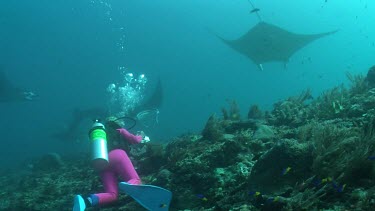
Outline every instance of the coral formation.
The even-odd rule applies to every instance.
[[[375,85],[375,66],[372,66],[368,71],[366,79],[368,83],[368,84],[370,87],[374,87]]]
[[[241,118],[240,114],[240,110],[238,106],[236,101],[235,100],[229,101],[231,100],[227,100],[227,101],[229,105],[229,112],[224,108],[222,108],[222,111],[224,120],[240,120]]]
[[[203,138],[214,141],[222,138],[223,131],[222,127],[217,119],[215,115],[211,115],[208,120],[202,133]]]
[[[263,114],[261,110],[258,105],[252,105],[249,110],[248,115],[248,119],[261,119],[263,118]]]

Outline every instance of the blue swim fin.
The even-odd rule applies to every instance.
[[[170,203],[172,196],[172,192],[169,191],[160,187],[149,185],[132,185],[128,183],[124,182],[120,182],[119,185],[119,190],[127,194],[133,198],[141,205],[147,209],[153,211],[165,211],[169,210]]]
[[[86,207],[86,205],[82,196],[80,195],[76,195],[74,198],[74,204],[73,211],[84,211]]]

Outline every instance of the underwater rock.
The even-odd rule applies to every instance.
[[[144,152],[142,153],[137,154],[136,156],[133,154],[134,150],[132,150],[136,147],[133,147],[131,152],[130,155],[135,157],[134,161],[132,162],[137,163],[138,169],[137,169],[140,174],[149,174],[153,172],[157,172],[160,167],[166,164],[166,159],[164,155],[164,146],[161,144],[146,143],[141,149],[144,149]]]
[[[371,67],[368,71],[366,79],[368,83],[369,86],[371,87],[375,87],[375,65]]]
[[[213,141],[221,139],[223,136],[223,130],[220,125],[218,120],[217,120],[215,115],[211,115],[208,120],[202,133],[203,138],[207,140]]]
[[[235,182],[235,178],[233,174],[229,171],[228,171],[224,168],[216,168],[214,171],[214,178],[216,179],[218,187],[224,187],[231,182],[233,183]]]
[[[249,110],[248,115],[248,119],[261,119],[263,118],[263,114],[261,110],[258,105],[252,105]]]
[[[158,172],[156,176],[156,181],[152,184],[159,186],[166,186],[166,185],[171,183],[172,175],[172,173],[167,169],[162,169],[162,170]]]
[[[275,138],[275,134],[271,126],[265,125],[258,125],[258,127],[256,131],[254,132],[253,139],[267,139],[269,140]]]
[[[63,162],[60,155],[57,153],[49,153],[42,156],[42,157],[33,164],[33,170],[36,171],[43,171],[52,170],[56,170],[62,167],[63,166]]]
[[[223,142],[214,147],[211,147],[209,152],[207,156],[208,160],[211,165],[211,167],[225,167],[231,165],[235,163],[237,159],[237,155],[242,151],[242,146],[234,140],[229,139],[225,139]]]
[[[305,176],[310,174],[313,160],[311,147],[307,144],[301,144],[292,139],[283,139],[267,152],[261,156],[252,169],[250,177],[250,185],[252,189],[258,190],[256,191],[277,193],[284,192],[298,181],[304,179]]]
[[[236,133],[237,131],[246,130],[248,129],[255,130],[257,129],[257,124],[258,122],[259,121],[250,119],[251,120],[235,121],[226,121],[226,123],[224,129],[226,133]]]

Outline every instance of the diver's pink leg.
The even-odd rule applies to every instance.
[[[141,142],[143,138],[142,137],[142,136],[133,135],[133,134],[129,132],[125,129],[123,128],[118,129],[117,130],[122,136],[122,137],[132,144],[137,144]]]
[[[98,198],[98,202],[96,202],[100,205],[110,203],[116,201],[118,196],[117,177],[111,166],[108,166],[110,167],[100,173],[100,177],[101,177],[105,192],[106,193],[101,193],[95,194]],[[94,205],[96,205],[95,202]]]
[[[126,153],[126,152],[120,149],[116,149],[110,152],[114,161],[112,164],[112,168],[115,172],[121,176],[123,180],[130,184],[141,184],[141,181],[137,173],[134,168],[134,167]]]
[[[117,175],[120,175],[124,180],[130,184],[141,184],[141,181],[130,160],[124,150],[118,149],[114,149],[109,154],[109,165],[107,169],[103,170],[100,174],[104,188],[105,192],[101,193],[94,194],[93,201],[93,205],[97,205],[97,204],[101,205],[113,202],[117,200],[118,194],[118,186]]]

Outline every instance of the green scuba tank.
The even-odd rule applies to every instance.
[[[102,170],[107,166],[109,162],[108,159],[107,138],[105,127],[102,123],[99,122],[99,120],[95,120],[95,121],[91,128],[89,132],[90,145],[91,151],[91,156],[93,165],[96,170]]]

